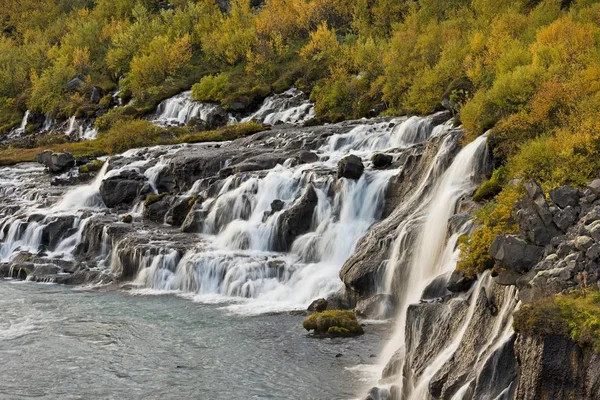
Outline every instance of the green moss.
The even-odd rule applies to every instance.
[[[473,196],[473,200],[480,202],[492,199],[501,192],[503,187],[506,182],[507,178],[507,172],[505,167],[500,167],[493,172],[492,176],[488,180],[484,181],[476,191]]]
[[[355,312],[343,310],[330,310],[322,312],[316,313],[309,316],[303,323],[303,327],[308,331],[313,330],[315,334],[329,334],[333,336],[354,336],[363,334],[364,332],[356,316]]]
[[[199,197],[198,195],[193,195],[195,196],[191,196],[188,200],[188,207],[190,208],[194,206],[194,205],[197,201]]]
[[[525,335],[540,336],[561,335],[569,337],[583,349],[590,349],[596,352],[600,352],[600,294],[597,290],[585,292],[581,290],[577,290],[565,295],[557,295],[544,298],[528,304],[524,304],[514,315],[513,325],[516,332]]]
[[[168,193],[162,193],[160,194],[151,194],[147,196],[144,203],[146,207],[147,207],[163,199],[167,194]]]
[[[79,167],[79,173],[82,174],[86,174],[90,172],[89,169],[88,165],[87,164]]]
[[[126,215],[122,218],[122,222],[129,224],[132,223],[133,219],[133,218],[130,214]]]

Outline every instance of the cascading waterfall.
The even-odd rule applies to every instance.
[[[26,132],[28,121],[30,115],[30,111],[26,109],[26,111],[19,127],[15,128],[10,132],[8,136],[9,138],[13,138],[18,137],[22,135]]]
[[[242,119],[243,122],[254,120],[267,125],[275,125],[279,123],[292,124],[298,124],[315,117],[314,104],[309,101],[303,92],[295,88],[292,88],[280,94],[271,96],[266,98],[258,111]]]
[[[175,96],[165,100],[158,105],[156,115],[153,119],[154,123],[164,126],[181,126],[186,125],[195,118],[205,121],[222,111],[219,105],[215,104],[198,102],[192,99],[191,95],[191,91],[185,91]]]
[[[254,302],[234,305],[230,308],[240,312],[259,312],[303,308],[311,301],[340,289],[341,285],[338,275],[340,268],[353,251],[358,241],[381,216],[384,196],[389,180],[398,170],[367,170],[358,181],[342,179],[337,182],[328,175],[321,175],[315,171],[335,169],[339,160],[350,152],[367,157],[373,152],[391,149],[396,142],[402,142],[404,147],[421,142],[434,135],[444,135],[452,126],[444,124],[434,127],[429,118],[415,118],[373,125],[361,125],[346,134],[333,135],[318,152],[323,160],[292,167],[287,163],[270,170],[266,175],[232,176],[225,180],[218,194],[202,203],[205,214],[203,244],[199,249],[190,251],[174,266],[158,267],[150,262],[142,263],[153,266],[140,270],[136,283],[147,288],[195,293],[199,301],[215,301],[215,295],[223,300],[253,298]],[[313,215],[308,232],[297,237],[287,252],[276,252],[281,234],[278,230],[278,219],[292,208],[301,206],[303,196],[314,190],[315,203]],[[145,172],[148,177],[156,175],[162,167],[160,163]],[[276,199],[284,204],[280,211],[271,211],[271,205]]]

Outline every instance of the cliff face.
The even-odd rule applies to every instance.
[[[576,344],[568,338],[561,336],[531,337],[519,335],[515,344],[515,351],[519,366],[519,379],[514,398],[519,400],[534,399],[595,399],[600,398],[600,355],[592,352],[585,352]]]

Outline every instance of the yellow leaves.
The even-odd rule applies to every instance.
[[[74,49],[72,57],[72,61],[73,65],[78,72],[79,73],[85,73],[90,65],[90,55],[89,48],[85,47],[86,48],[78,48]]]
[[[172,40],[167,36],[162,35],[157,37],[152,40],[143,55],[134,57],[131,63],[130,82],[131,80],[131,90],[136,94],[142,93],[147,88],[160,85],[168,78],[178,75],[186,67],[192,56],[190,40],[190,36],[187,34],[179,38]]]
[[[316,61],[332,61],[333,57],[340,51],[340,45],[337,39],[335,29],[329,29],[327,23],[328,22],[322,22],[315,31],[310,33],[310,40],[307,45],[302,48],[300,52],[300,56],[306,59],[312,59]]]
[[[531,50],[534,56],[533,61],[534,66],[546,71],[550,74],[563,74],[572,70],[584,68],[588,63],[597,61],[598,55],[598,47],[600,31],[598,27],[589,23],[583,24],[574,22],[570,17],[562,17],[546,27],[538,30],[536,43],[532,45]]]

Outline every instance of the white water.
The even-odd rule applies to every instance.
[[[398,170],[367,170],[358,181],[343,179],[337,182],[328,175],[321,176],[314,171],[336,168],[338,160],[351,152],[368,159],[373,151],[390,149],[394,143],[401,142],[405,148],[411,140],[417,143],[434,135],[445,135],[451,125],[431,126],[430,119],[417,117],[390,123],[360,125],[347,134],[332,136],[318,152],[326,160],[294,167],[279,165],[263,176],[257,175],[240,179],[234,175],[228,178],[215,198],[206,200],[203,205],[207,217],[204,224],[201,249],[189,251],[176,265],[141,261],[147,267],[140,270],[136,283],[147,288],[192,293],[197,301],[210,302],[236,300],[236,304],[228,306],[231,311],[250,314],[304,308],[314,299],[325,296],[340,289],[339,270],[354,250],[358,241],[381,215],[385,190],[389,180]],[[277,241],[281,236],[277,229],[277,218],[296,204],[309,187],[314,188],[317,200],[309,232],[296,238],[289,252],[276,252]],[[272,202],[277,199],[284,203],[284,209],[269,216]],[[147,177],[153,177],[163,167],[159,164],[145,172]],[[416,131],[424,131],[422,135],[408,135]],[[376,140],[364,140],[370,135]],[[335,195],[330,195],[336,186]]]
[[[185,91],[160,103],[157,109],[157,115],[153,118],[153,122],[162,126],[183,126],[189,123],[192,119],[196,118],[204,121],[208,120],[210,116],[216,113],[221,109],[219,105],[210,103],[204,103],[193,100],[191,96],[191,91]]]
[[[449,167],[440,178],[435,178],[435,166],[439,158],[439,153],[420,186],[406,203],[409,214],[398,227],[396,239],[388,265],[385,283],[386,290],[400,295],[399,309],[392,337],[382,352],[384,362],[399,349],[403,349],[405,345],[406,312],[410,304],[418,303],[425,288],[434,279],[440,275],[451,272],[455,268],[457,257],[456,246],[457,234],[447,240],[448,221],[455,212],[459,199],[474,190],[477,180],[477,173],[485,156],[486,148],[486,137],[482,136],[462,149]],[[415,387],[411,398],[418,399],[425,398],[428,384],[431,377],[455,351],[461,339],[459,335],[450,347],[437,357],[419,382],[414,383]],[[415,137],[414,131],[404,130],[409,137]],[[466,329],[470,317],[468,316],[462,330]],[[393,278],[399,272],[403,279]],[[473,299],[469,310],[472,316]],[[425,196],[427,186],[432,187]],[[480,280],[475,290],[482,284]],[[443,145],[440,152],[445,151]],[[397,384],[402,385],[401,379]],[[396,268],[403,268],[400,272]]]
[[[292,124],[298,124],[315,117],[314,104],[307,99],[303,92],[295,88],[292,88],[278,95],[274,95],[266,98],[260,108],[254,113],[242,119],[242,123],[253,120],[268,125],[275,125],[279,123]]]
[[[26,129],[28,121],[30,115],[30,111],[26,109],[26,111],[19,127],[15,128],[14,127],[7,137],[11,138],[15,138],[20,136],[26,133]]]

